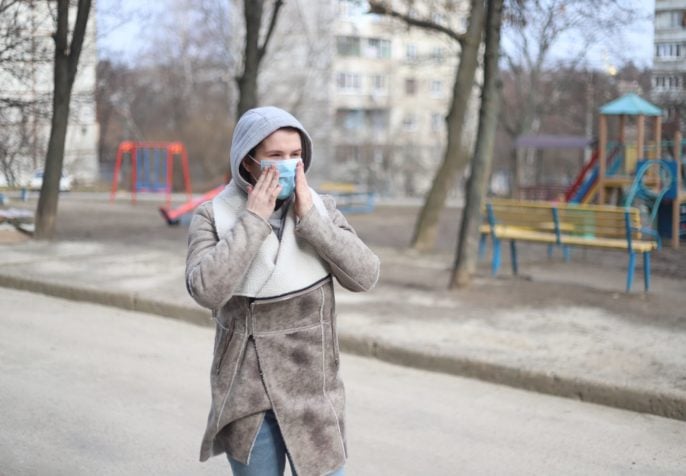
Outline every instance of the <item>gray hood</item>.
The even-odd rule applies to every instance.
[[[230,162],[232,179],[236,182],[240,189],[247,193],[248,183],[240,173],[240,163],[254,147],[271,134],[280,128],[291,127],[300,131],[302,146],[302,157],[306,172],[311,165],[312,149],[312,140],[302,124],[291,114],[277,107],[268,106],[251,109],[245,112],[241,117],[234,129],[230,155]]]

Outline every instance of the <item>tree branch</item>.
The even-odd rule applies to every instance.
[[[266,52],[267,47],[272,35],[275,28],[279,11],[283,4],[283,0],[276,0],[274,6],[272,13],[268,30],[263,43],[258,49],[258,63],[260,62]]]
[[[68,1],[57,1],[57,7],[58,11],[57,18],[57,27],[55,33],[52,35],[55,42],[56,52],[57,55],[62,55],[66,56],[68,53],[68,43],[67,39],[68,29],[68,16],[69,8]]]
[[[91,0],[79,0],[78,3],[77,16],[75,25],[69,50],[69,72],[71,79],[75,76],[80,55],[85,35],[89,14],[91,7]]]
[[[397,11],[386,5],[385,2],[376,0],[369,0],[369,5],[370,9],[368,13],[384,15],[400,19],[408,25],[426,29],[442,33],[461,44],[463,44],[466,39],[466,35],[458,33],[451,29],[443,26],[432,21],[414,18],[407,14],[404,14]]]
[[[2,14],[6,11],[8,10],[15,5],[20,3],[20,0],[0,0],[0,14]]]

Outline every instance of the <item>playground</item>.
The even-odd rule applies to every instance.
[[[600,107],[598,120],[599,134],[597,141],[540,139],[535,137],[521,138],[516,147],[539,148],[585,148],[593,142],[595,150],[572,183],[556,197],[550,197],[551,191],[560,190],[559,184],[538,184],[525,190],[526,194],[547,195],[548,200],[486,199],[484,222],[480,229],[480,256],[484,255],[488,238],[492,246],[491,271],[494,277],[500,269],[502,243],[509,242],[512,274],[519,272],[517,242],[547,244],[549,258],[556,248],[560,248],[566,261],[570,261],[570,248],[584,248],[624,251],[627,256],[626,292],[631,292],[638,258],[642,257],[644,290],[650,290],[653,252],[662,250],[666,242],[675,250],[686,235],[686,192],[683,187],[682,164],[685,144],[678,130],[671,141],[662,141],[662,110],[631,92]],[[646,120],[652,120],[652,134],[646,134]]]
[[[494,253],[498,253],[498,237],[512,242],[513,270],[516,274],[515,240],[553,244],[565,247],[564,252],[568,257],[567,246],[600,246],[600,241],[589,238],[616,239],[616,243],[602,242],[605,248],[626,249],[630,256],[628,291],[631,283],[636,252],[644,255],[644,273],[650,276],[649,253],[655,249],[661,249],[664,241],[675,249],[686,236],[686,194],[684,190],[682,160],[686,155],[686,142],[679,131],[670,140],[662,140],[662,110],[632,92],[600,107],[598,119],[598,139],[590,142],[585,140],[534,140],[521,137],[516,147],[553,148],[557,146],[586,148],[593,144],[592,156],[581,167],[576,178],[555,197],[550,196],[555,189],[561,191],[560,184],[540,184],[528,188],[527,193],[548,198],[537,203],[560,202],[571,205],[564,210],[575,209],[577,218],[560,225],[558,207],[551,209],[552,215],[533,222],[530,216],[534,202],[510,204],[514,208],[530,207],[514,219],[507,217],[507,233],[495,233],[496,224],[503,232],[504,217],[496,217],[488,206],[484,214],[490,229],[482,228],[482,235],[490,235],[495,246]],[[166,200],[159,210],[166,223],[171,226],[187,221],[195,208],[218,194],[224,188],[222,183],[194,198],[191,193],[189,159],[183,143],[121,142],[117,151],[110,200],[115,201],[124,165],[129,164],[128,186],[133,204],[139,192],[165,193]],[[350,213],[368,213],[374,210],[375,195],[355,185],[327,182],[319,186],[320,192],[334,194],[341,210]],[[181,167],[187,201],[172,206],[171,199],[174,177],[173,167],[177,157]],[[617,218],[605,207],[597,224],[596,205],[617,207]],[[584,235],[588,240],[561,240],[561,234]],[[540,236],[512,232],[537,232]],[[547,238],[540,235],[545,229],[550,233]],[[627,213],[622,226],[620,213]],[[494,272],[498,265],[496,256],[493,264]],[[619,242],[623,234],[626,243]],[[589,216],[594,225],[588,225]]]
[[[486,241],[490,238],[490,271],[495,277],[501,265],[501,242],[509,242],[512,273],[525,272],[528,263],[560,258],[567,262],[603,264],[626,272],[626,292],[631,290],[639,257],[643,258],[642,274],[645,292],[649,290],[651,274],[684,277],[681,253],[675,251],[686,236],[686,193],[683,182],[683,163],[686,144],[679,132],[666,141],[661,136],[661,110],[635,94],[627,94],[599,108],[599,138],[592,143],[594,150],[573,181],[562,189],[559,184],[538,184],[540,189],[561,191],[556,197],[547,200],[487,199],[484,208],[481,252],[485,256]],[[57,236],[69,240],[138,241],[154,233],[158,244],[185,236],[185,226],[195,208],[220,192],[224,186],[223,182],[199,194],[192,195],[189,157],[183,144],[178,142],[124,142],[118,148],[108,203],[96,200],[62,205]],[[320,192],[332,194],[365,240],[376,246],[403,249],[408,245],[418,208],[391,205],[379,208],[374,194],[355,185],[330,182],[319,185]],[[445,209],[436,250],[450,262],[455,245],[460,210]],[[183,195],[174,190],[174,164],[182,177]],[[555,147],[558,143],[543,140],[536,143],[523,141],[524,146]],[[588,141],[576,141],[571,147],[589,147]],[[81,208],[73,217],[68,210],[77,204]],[[482,266],[487,270],[488,260],[482,259]],[[541,249],[540,244],[547,244],[547,252]],[[147,199],[137,204],[142,194]],[[91,212],[92,219],[83,220]]]

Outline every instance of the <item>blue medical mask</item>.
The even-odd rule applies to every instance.
[[[295,158],[280,160],[271,160],[265,159],[260,161],[261,170],[264,170],[274,165],[279,173],[279,183],[282,188],[277,198],[282,200],[287,198],[293,194],[295,187],[295,183],[296,167],[301,158]]]

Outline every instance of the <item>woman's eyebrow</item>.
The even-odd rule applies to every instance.
[[[278,149],[272,149],[274,150],[269,150],[265,151],[265,154],[271,154],[275,153],[282,154],[286,153],[285,151]],[[287,153],[302,152],[302,148],[299,148]]]

